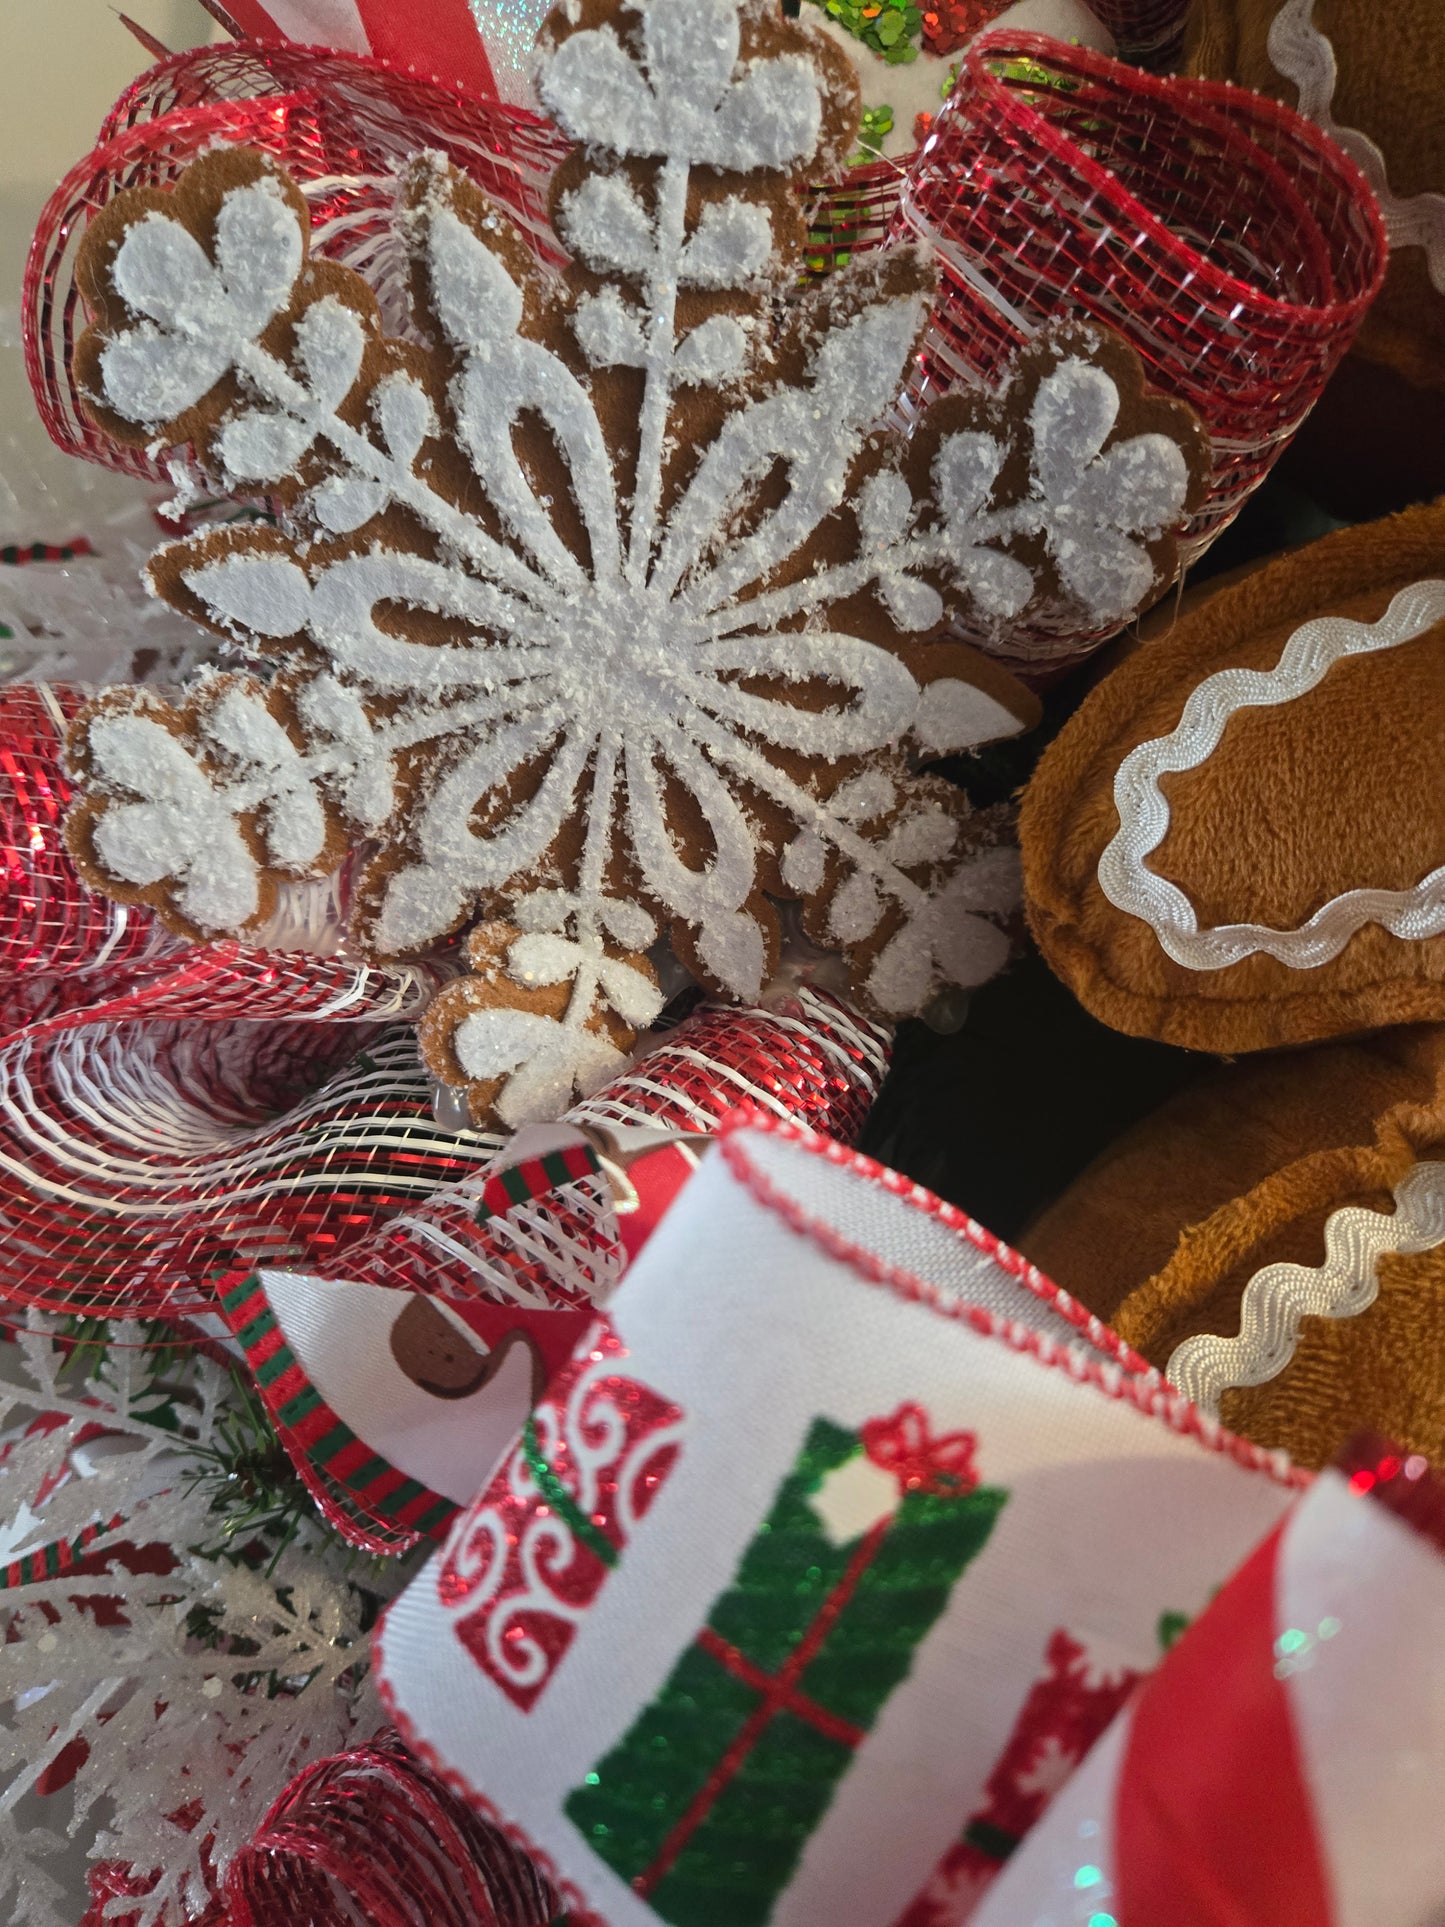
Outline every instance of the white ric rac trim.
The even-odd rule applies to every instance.
[[[1121,826],[1100,857],[1097,874],[1102,892],[1115,907],[1148,923],[1173,961],[1193,970],[1216,970],[1261,951],[1292,968],[1311,969],[1332,961],[1358,929],[1374,921],[1405,941],[1429,938],[1445,930],[1445,865],[1432,871],[1409,891],[1359,887],[1334,898],[1297,929],[1283,931],[1248,922],[1201,930],[1189,899],[1175,884],[1146,867],[1144,859],[1162,843],[1170,823],[1169,805],[1158,787],[1161,775],[1201,767],[1217,748],[1229,719],[1241,709],[1285,704],[1313,689],[1339,660],[1388,650],[1420,637],[1445,618],[1445,580],[1427,580],[1402,589],[1374,625],[1334,616],[1311,620],[1291,635],[1274,670],[1227,669],[1207,678],[1193,691],[1172,734],[1140,744],[1120,763],[1113,793]]]
[[[1355,161],[1377,196],[1391,249],[1418,245],[1425,250],[1430,278],[1437,291],[1445,294],[1445,195],[1431,191],[1398,198],[1389,190],[1386,159],[1377,144],[1362,131],[1336,124],[1331,112],[1338,75],[1336,58],[1331,42],[1313,22],[1314,0],[1285,0],[1272,22],[1266,46],[1275,69],[1299,89],[1299,111],[1332,138]]]
[[[1445,1162],[1415,1164],[1395,1188],[1393,1215],[1350,1206],[1332,1213],[1324,1229],[1326,1261],[1317,1268],[1280,1262],[1259,1270],[1245,1287],[1237,1337],[1195,1336],[1178,1345],[1169,1361],[1165,1376],[1202,1410],[1217,1417],[1220,1397],[1228,1389],[1262,1384],[1276,1377],[1294,1357],[1301,1320],[1307,1316],[1338,1318],[1357,1316],[1375,1302],[1378,1292],[1377,1262],[1383,1255],[1420,1253],[1445,1243]]]

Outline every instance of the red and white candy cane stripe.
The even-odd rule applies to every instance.
[[[468,0],[427,0],[424,6],[413,0],[263,0],[225,0],[224,11],[242,32],[257,39],[283,38],[388,60],[438,81],[459,85],[488,99],[495,95],[491,65]]]
[[[1439,1789],[1445,1781],[1445,1486],[1424,1461],[1377,1445],[1368,1458],[1326,1472],[1233,1577],[1105,1735],[972,1916],[972,1927],[1179,1927],[1418,1927],[1445,1906],[1445,1833],[1439,1825]]]

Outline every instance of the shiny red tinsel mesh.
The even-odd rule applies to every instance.
[[[568,146],[550,125],[518,108],[469,98],[455,90],[361,57],[248,43],[199,49],[162,63],[140,78],[112,109],[95,148],[64,177],[41,214],[27,262],[22,302],[27,371],[44,424],[60,448],[114,468],[160,480],[166,471],[150,454],[109,442],[86,421],[70,375],[72,352],[85,318],[73,277],[76,253],[88,222],[124,188],[170,185],[198,154],[219,140],[249,144],[275,154],[296,177],[311,206],[315,250],[361,271],[378,291],[388,328],[404,328],[403,266],[391,219],[395,169],[422,147],[438,148],[507,206],[542,255],[555,249],[546,220],[546,183]]]
[[[572,1124],[627,1124],[709,1134],[728,1111],[745,1102],[848,1142],[857,1138],[888,1064],[889,1035],[835,998],[804,988],[783,1012],[704,1004],[628,1070],[565,1114]],[[355,1244],[348,1244],[314,1266],[317,1273],[393,1287],[438,1291],[454,1298],[540,1295],[582,1305],[596,1298],[621,1274],[621,1253],[606,1183],[589,1176],[478,1224],[476,1179],[437,1193]]]
[[[60,767],[59,754],[65,724],[81,705],[83,691],[13,683],[0,689],[0,861],[4,868],[4,887],[0,894],[0,997],[7,982],[24,977],[27,995],[35,995],[42,974],[122,965],[180,948],[160,932],[148,910],[127,908],[80,887],[63,841],[62,822],[72,791]]]
[[[411,1027],[311,1021],[260,1022],[86,1021],[54,1033],[25,1033],[0,1047],[0,1298],[63,1312],[177,1316],[210,1308],[217,1279],[263,1263],[461,1295],[527,1286],[585,1296],[617,1257],[598,1198],[582,1184],[479,1228],[472,1179],[499,1141],[437,1124]],[[784,1012],[706,1008],[613,1082],[567,1114],[573,1122],[640,1123],[702,1133],[744,1100],[842,1139],[856,1137],[887,1066],[886,1034],[835,999],[804,989]],[[287,995],[283,956],[276,995]]]
[[[210,1303],[206,1279],[241,1256],[302,1258],[364,1234],[407,1203],[474,1170],[495,1141],[438,1128],[410,1030],[388,1039],[388,1022],[417,1014],[439,977],[425,966],[374,969],[340,955],[264,951],[233,942],[190,946],[166,934],[146,910],[128,910],[84,888],[65,853],[60,827],[70,791],[59,762],[62,730],[84,691],[14,684],[0,690],[0,842],[6,873],[0,908],[0,1297],[62,1311],[168,1312]]]
[[[592,1304],[620,1277],[623,1256],[615,1234],[615,1217],[605,1181],[596,1176],[561,1186],[538,1199],[495,1216],[477,1215],[481,1175],[433,1193],[358,1242],[345,1244],[309,1267],[317,1275],[393,1288],[490,1301]]]
[[[214,1907],[196,1927],[339,1927],[342,1922],[366,1922],[368,1927],[545,1927],[560,1918],[556,1894],[526,1855],[498,1828],[488,1823],[386,1731],[367,1744],[308,1766],[295,1777],[263,1820],[251,1842],[232,1859]],[[96,1903],[84,1927],[100,1927],[103,1895],[147,1891],[145,1883],[112,1880],[98,1884]]]
[[[729,1110],[746,1103],[848,1143],[856,1140],[886,1072],[891,1033],[827,992],[804,987],[776,1009],[741,1009],[708,1003],[619,1078],[576,1106],[567,1116],[578,1123],[643,1124],[689,1133],[710,1133]]]
[[[1350,342],[1384,272],[1386,243],[1377,207],[1357,168],[1317,128],[1277,102],[1223,84],[1165,79],[1045,37],[998,31],[972,46],[902,197],[895,233],[922,238],[938,252],[944,283],[914,390],[920,400],[962,381],[992,380],[1018,345],[1051,319],[1092,317],[1120,331],[1142,355],[1152,384],[1196,409],[1212,437],[1216,466],[1208,501],[1187,530],[1186,553],[1195,556],[1232,520],[1307,414]]]
[[[299,1267],[365,1235],[406,1207],[477,1170],[497,1141],[437,1126],[410,1027],[249,1020],[238,1023],[124,1022],[86,1025],[53,1038],[21,1038],[0,1049],[0,1297],[58,1312],[170,1317],[212,1308],[213,1279],[240,1266],[270,1263]]]
[[[388,1735],[372,1743],[306,1769],[292,1782],[228,1872],[224,1890],[232,1927],[311,1927],[347,1919],[364,1919],[373,1927],[546,1927],[556,1917],[556,1896],[524,1853]]]
[[[0,825],[9,873],[0,940],[0,1299],[66,1312],[178,1316],[210,1307],[215,1277],[266,1262],[454,1293],[569,1289],[579,1302],[609,1280],[619,1258],[598,1186],[579,1185],[480,1228],[469,1180],[499,1146],[497,1138],[440,1124],[409,1026],[440,979],[428,965],[373,968],[342,955],[256,949],[234,942],[189,946],[85,889],[65,856],[58,826],[70,793],[59,763],[61,728],[84,692],[35,686],[0,689]],[[703,1131],[743,1099],[840,1137],[856,1136],[886,1068],[887,1034],[829,997],[804,988],[784,1012],[705,1007],[583,1109],[598,1121],[650,1122]]]
[[[839,181],[813,188],[807,211],[808,230],[805,263],[809,275],[818,276],[847,266],[853,256],[883,246],[896,214],[904,180],[912,157],[899,161],[884,159],[849,167]]]

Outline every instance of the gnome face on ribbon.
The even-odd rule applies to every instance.
[[[404,1376],[415,1386],[432,1397],[450,1400],[470,1398],[502,1376],[515,1379],[519,1368],[510,1365],[512,1351],[520,1348],[529,1360],[533,1399],[540,1396],[546,1381],[546,1367],[536,1340],[531,1333],[515,1325],[488,1349],[465,1323],[460,1312],[421,1294],[410,1296],[390,1329],[389,1350]]]

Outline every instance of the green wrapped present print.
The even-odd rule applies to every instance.
[[[672,1927],[753,1927],[767,1921],[851,1762],[886,1701],[909,1671],[916,1648],[943,1611],[955,1582],[987,1541],[1008,1493],[978,1485],[972,1433],[931,1436],[924,1410],[912,1403],[855,1431],[818,1417],[731,1581],[653,1702],[566,1801],[566,1812],[596,1852]]]

